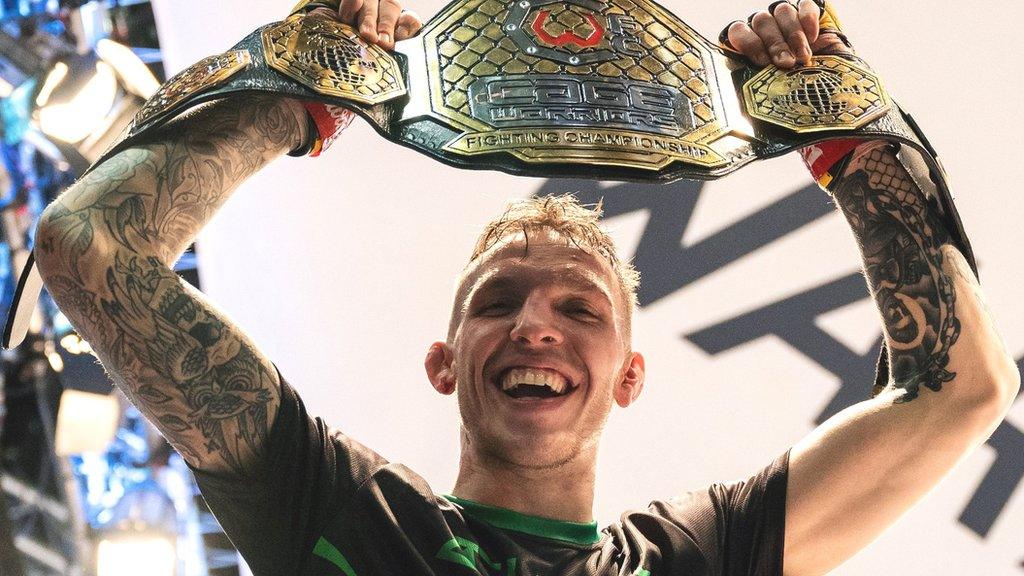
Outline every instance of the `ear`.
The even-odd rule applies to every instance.
[[[453,357],[449,346],[442,342],[435,342],[429,347],[424,364],[427,375],[433,387],[441,394],[450,395],[455,391],[456,385],[455,375],[452,369]]]
[[[632,404],[638,397],[642,391],[645,377],[645,365],[643,356],[637,352],[631,352],[627,360],[621,381],[616,384],[614,391],[614,397],[617,403],[620,407],[625,408]]]

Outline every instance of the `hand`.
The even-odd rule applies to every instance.
[[[758,66],[766,66],[773,63],[780,68],[789,69],[801,64],[806,65],[810,63],[812,54],[852,54],[853,51],[835,31],[819,29],[821,10],[813,0],[799,0],[798,4],[783,2],[777,4],[772,12],[763,10],[756,13],[747,21],[735,21],[727,28],[727,37],[733,48]]]
[[[415,12],[403,9],[399,0],[341,0],[337,13],[329,8],[318,8],[313,12],[324,13],[356,28],[360,36],[370,43],[374,43],[385,49],[393,49],[396,42],[413,36],[422,28],[422,23]]]

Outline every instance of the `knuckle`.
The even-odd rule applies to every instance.
[[[763,50],[763,45],[756,35],[750,34],[744,34],[734,38],[731,40],[737,50],[746,53],[754,53]]]
[[[747,35],[741,30],[736,30],[734,31],[730,31],[725,38],[734,49],[740,50],[744,50],[749,41]]]
[[[794,16],[797,14],[797,10],[795,6],[788,2],[782,2],[775,7],[774,12],[774,16]]]
[[[800,8],[801,12],[805,11],[810,14],[814,15],[817,18],[820,14],[820,9],[817,3],[812,0],[800,0]]]
[[[752,37],[756,39],[757,37],[752,30],[744,25],[733,28],[729,28],[729,32],[726,36],[729,41],[736,47],[741,47],[749,43],[750,45]]]
[[[778,56],[782,53],[789,51],[789,45],[783,42],[773,42],[767,46],[768,51],[773,57]]]
[[[772,23],[776,16],[769,14],[767,10],[761,10],[760,12],[756,12],[752,18],[751,16],[751,26],[755,28],[755,29],[762,28],[767,25]]]

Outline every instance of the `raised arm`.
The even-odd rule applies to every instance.
[[[243,473],[254,463],[278,407],[278,376],[273,366],[231,322],[173,272],[172,265],[205,224],[243,180],[303,140],[306,121],[299,104],[271,97],[245,97],[211,104],[165,127],[144,144],[124,151],[97,167],[49,206],[41,217],[35,252],[39,268],[55,301],[98,355],[113,380],[192,466],[211,471]]]
[[[830,189],[861,250],[865,275],[881,316],[891,369],[888,386],[871,400],[855,405],[830,419],[792,448],[787,491],[784,572],[787,576],[824,575],[871,542],[938,484],[970,451],[982,444],[1002,420],[1019,391],[1020,377],[993,324],[975,276],[919,184],[928,180],[928,174],[912,174],[901,161],[895,146],[879,142],[861,143]],[[729,41],[755,62],[790,67],[795,63],[785,53],[808,56],[807,38],[815,54],[850,52],[840,35],[818,33],[818,10],[810,0],[801,0],[798,9],[779,3],[773,14],[759,13],[749,26],[737,22],[729,28]]]
[[[233,96],[202,107],[146,136],[146,140],[111,157],[60,196],[41,216],[35,252],[38,268],[57,304],[94,349],[114,381],[192,466],[209,471],[245,475],[257,462],[280,405],[277,370],[235,325],[172,271],[171,266],[241,182],[280,155],[307,142],[307,114],[301,103],[266,95]],[[421,25],[414,13],[404,12],[398,0],[312,0],[299,5],[357,26],[362,37],[385,48],[416,33]]]
[[[888,386],[876,397],[837,414],[797,444],[792,450],[786,509],[785,574],[789,576],[824,574],[870,543],[932,489],[971,451],[986,441],[1007,412],[1019,389],[1019,374],[994,327],[975,276],[909,172],[900,163],[891,144],[870,143],[861,146],[834,189],[835,200],[849,222],[860,247],[869,288],[879,308],[892,367]]]

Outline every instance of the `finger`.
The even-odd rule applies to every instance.
[[[770,58],[761,39],[745,22],[737,21],[732,24],[728,30],[728,38],[729,42],[735,50],[741,53],[757,65],[762,66],[767,66],[770,62]]]
[[[800,0],[798,9],[800,22],[809,45],[813,45],[817,40],[819,33],[819,25],[821,14],[820,9],[814,0]]]
[[[340,21],[339,11],[328,7],[324,7],[320,6],[313,9],[309,14],[314,14],[323,15],[329,18]]]
[[[811,60],[811,49],[800,22],[798,9],[788,2],[782,2],[776,6],[773,15],[784,39],[794,55],[797,62],[804,64],[809,64]]]
[[[396,27],[395,40],[403,40],[414,36],[422,27],[422,23],[418,15],[414,11],[406,10],[400,16]]]
[[[377,29],[378,0],[363,0],[363,4],[358,13],[358,26],[359,34],[367,41],[374,43],[378,42]]]
[[[839,33],[829,30],[825,30],[820,33],[818,38],[812,45],[812,50],[814,54],[822,55],[833,54],[854,54],[854,51]]]
[[[766,11],[761,11],[754,15],[751,21],[751,28],[760,38],[773,62],[781,68],[792,68],[796,62],[788,45],[784,39],[781,31],[774,17]]]
[[[397,0],[380,0],[379,4],[376,28],[378,35],[378,43],[384,48],[389,49],[394,48],[395,28],[402,11],[401,6]]]
[[[723,28],[718,37],[718,42],[720,46],[730,51],[735,52],[737,51],[729,39],[729,29],[735,24],[742,21],[734,20]]]
[[[341,22],[354,26],[356,23],[356,17],[363,4],[363,0],[342,0],[339,7],[339,18]]]

